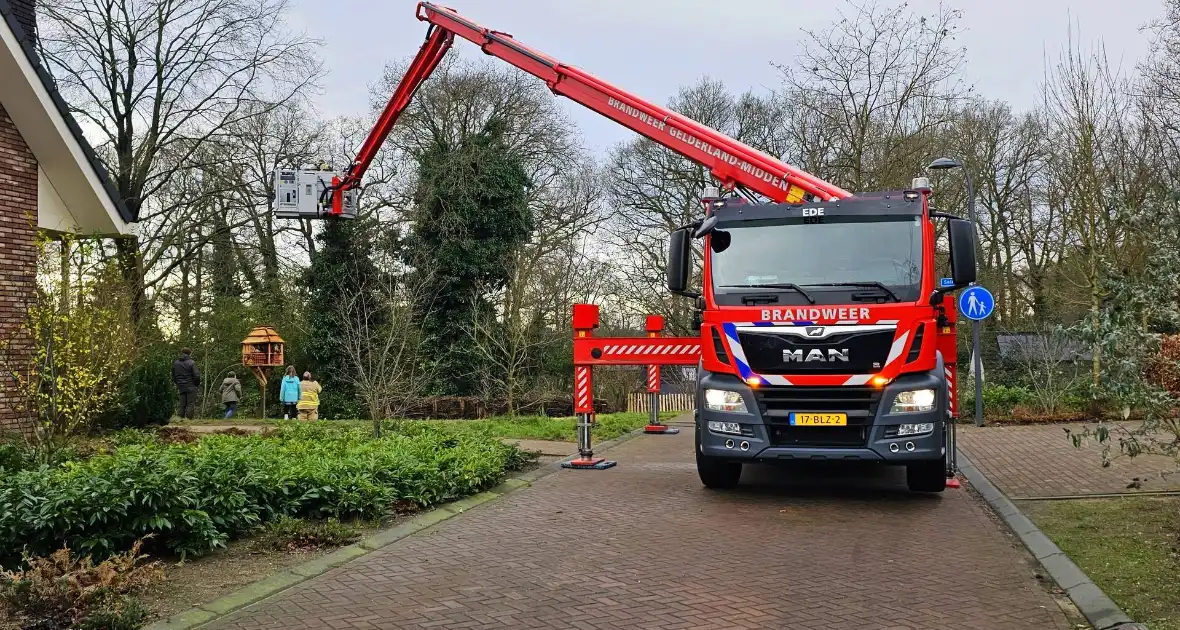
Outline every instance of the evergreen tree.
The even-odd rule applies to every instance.
[[[423,317],[428,350],[425,355],[437,362],[435,392],[462,395],[475,393],[482,368],[475,353],[463,350],[470,347],[470,328],[477,317],[485,322],[496,317],[488,295],[503,288],[512,276],[514,255],[528,240],[535,223],[526,197],[529,179],[520,156],[514,153],[505,141],[503,120],[491,119],[479,133],[464,138],[457,146],[446,146],[441,140],[420,156],[420,171],[413,218],[413,232],[403,245],[403,254],[425,288],[419,309]]]
[[[364,416],[363,409],[353,388],[341,376],[348,367],[340,346],[344,324],[339,306],[343,301],[342,296],[367,295],[371,296],[379,273],[372,259],[372,234],[375,227],[369,219],[329,220],[317,236],[318,248],[302,280],[309,294],[306,352],[313,375],[324,388],[321,395],[320,416],[328,418],[355,418]]]

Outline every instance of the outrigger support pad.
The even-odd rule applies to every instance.
[[[591,446],[591,429],[594,423],[592,413],[579,413],[577,424],[578,444],[579,456],[575,459],[560,463],[563,468],[601,470],[615,466],[618,462],[601,458],[594,458]]]
[[[571,469],[583,469],[602,470],[615,466],[618,462],[611,460],[607,460],[604,458],[579,458],[561,463],[561,467]]]

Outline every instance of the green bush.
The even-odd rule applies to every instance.
[[[30,464],[30,456],[29,449],[19,442],[11,441],[0,441],[0,470],[13,471],[25,470]]]
[[[98,426],[110,429],[145,426],[166,423],[171,417],[177,405],[178,396],[171,380],[171,364],[174,357],[169,349],[161,347],[147,350],[136,362],[127,375],[120,389],[118,402],[98,420]]]
[[[361,536],[358,530],[335,519],[324,521],[313,521],[287,516],[283,516],[268,524],[262,534],[260,541],[265,547],[280,551],[298,551],[346,545],[356,541]]]
[[[102,557],[129,547],[137,539],[151,533],[165,548],[180,554],[202,554],[285,514],[310,518],[379,517],[395,502],[410,502],[423,507],[465,496],[499,481],[506,470],[522,465],[528,457],[514,447],[484,436],[428,431],[372,439],[367,428],[349,428],[323,423],[286,423],[268,436],[210,435],[197,442],[163,444],[151,436],[139,436],[139,444],[122,434],[116,451],[79,462],[22,471],[0,478],[0,563],[17,561],[23,553],[39,555],[64,546]]]
[[[1029,404],[1033,399],[1033,393],[1025,387],[996,384],[985,384],[982,391],[984,412],[989,415],[1005,415],[1010,413],[1016,406]],[[960,384],[960,416],[968,416],[974,413],[975,401],[974,383],[968,380]]]
[[[50,448],[39,448],[26,443],[18,438],[12,439],[0,438],[0,468],[9,472],[19,471],[37,467],[41,465],[57,466],[67,461],[83,459],[91,454],[92,448],[82,448],[86,445],[78,443],[67,444]]]

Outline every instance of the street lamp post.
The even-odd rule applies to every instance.
[[[975,426],[983,426],[982,366],[980,346],[980,321],[972,319],[972,354],[975,388]],[[978,233],[973,183],[968,169],[964,168],[963,162],[950,158],[943,157],[935,160],[927,167],[933,170],[948,170],[962,168],[966,184],[969,220],[975,233],[975,241],[978,255]]]

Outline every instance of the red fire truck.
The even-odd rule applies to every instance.
[[[915,178],[910,189],[855,195],[674,112],[651,103],[519,43],[511,35],[481,27],[451,9],[424,2],[417,5],[417,18],[429,24],[426,40],[352,164],[342,173],[285,171],[275,178],[289,186],[278,194],[289,216],[349,217],[354,211],[354,194],[374,156],[416,91],[453,44],[456,35],[477,44],[483,51],[545,81],[549,88],[710,169],[723,194],[705,200],[702,219],[672,232],[669,245],[668,290],[695,300],[700,327],[695,424],[696,461],[701,482],[713,489],[738,484],[743,464],[796,460],[865,461],[906,466],[908,486],[915,491],[942,491],[952,474],[955,362],[954,306],[950,292],[975,282],[975,232],[969,221],[933,210],[926,178]],[[936,273],[936,224],[945,219],[951,278],[942,281]],[[575,361],[580,366],[613,363],[589,338],[575,341]],[[593,410],[580,409],[580,451],[590,461],[589,432]],[[698,241],[703,254],[702,271],[694,288],[693,252]],[[650,357],[622,357],[615,364],[657,363]],[[660,338],[650,343],[676,344],[676,339]],[[684,364],[683,352],[673,361]]]

